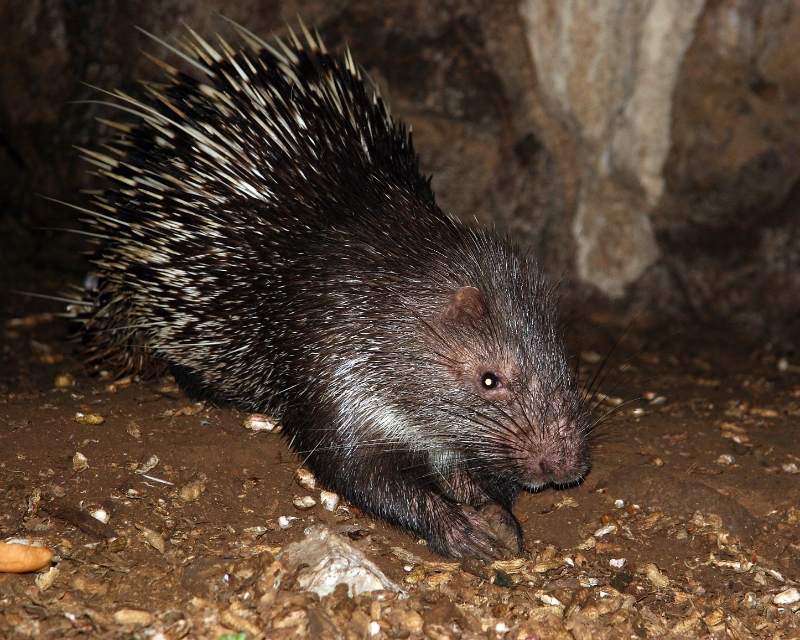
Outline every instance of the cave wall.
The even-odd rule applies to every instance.
[[[181,37],[184,21],[209,39],[216,33],[235,39],[217,11],[263,35],[282,34],[298,15],[318,28],[329,48],[348,46],[391,104],[394,115],[411,124],[424,171],[431,174],[441,207],[459,217],[496,225],[530,247],[554,279],[560,280],[569,307],[589,301],[591,307],[692,326],[720,324],[744,335],[796,334],[800,297],[800,149],[800,1],[780,0],[473,0],[324,2],[320,1],[132,1],[0,0],[0,287],[56,295],[66,282],[79,283],[85,268],[83,238],[56,230],[79,227],[80,212],[45,200],[41,195],[81,205],[87,201],[77,191],[99,186],[74,146],[95,147],[111,134],[98,118],[114,116],[99,88],[141,95],[140,80],[157,80],[160,72],[140,51],[177,60],[134,28],[134,24],[163,38]],[[10,313],[21,304],[18,296],[5,296],[4,309]]]

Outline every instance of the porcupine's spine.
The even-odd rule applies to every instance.
[[[212,367],[220,351],[240,349],[241,336],[231,335],[233,328],[246,328],[259,310],[253,307],[256,294],[281,289],[280,278],[265,281],[263,244],[272,245],[271,265],[280,271],[284,245],[290,242],[296,229],[334,224],[352,204],[342,200],[361,192],[372,174],[390,174],[429,205],[434,204],[428,181],[420,176],[416,154],[402,126],[396,126],[377,92],[367,92],[348,51],[343,56],[328,54],[319,38],[303,27],[305,45],[291,30],[288,44],[278,39],[275,48],[239,26],[235,27],[249,48],[238,52],[220,39],[219,52],[192,31],[179,50],[168,47],[203,75],[200,81],[156,59],[169,78],[166,85],[146,84],[147,103],[116,91],[117,107],[140,118],[137,124],[106,123],[122,134],[102,152],[81,150],[114,185],[95,197],[89,224],[101,239],[93,260],[99,285],[89,296],[94,306],[82,316],[88,360],[121,373],[162,371],[165,361],[188,371]],[[228,377],[253,376],[252,363],[220,362]]]

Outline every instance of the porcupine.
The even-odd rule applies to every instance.
[[[589,414],[570,368],[558,329],[556,295],[530,257],[494,231],[463,225],[438,209],[429,179],[421,176],[410,133],[392,118],[376,87],[368,90],[349,52],[333,54],[302,24],[303,43],[290,28],[288,42],[277,39],[274,47],[236,24],[244,46],[236,51],[220,38],[221,54],[190,29],[180,49],[162,43],[202,73],[201,81],[156,59],[169,78],[166,85],[146,85],[147,102],[116,92],[119,107],[138,116],[137,124],[107,123],[122,132],[106,153],[82,150],[113,186],[95,195],[89,221],[100,242],[93,258],[95,287],[87,295],[82,328],[89,361],[122,371],[145,373],[157,364],[167,368],[190,395],[278,418],[291,445],[322,483],[368,513],[422,536],[433,550],[452,557],[521,554],[521,527],[510,511],[518,492],[578,481],[589,467]]]

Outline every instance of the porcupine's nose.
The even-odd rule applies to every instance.
[[[542,485],[559,484],[574,480],[576,475],[575,470],[571,464],[565,460],[557,460],[550,456],[546,455],[542,455],[532,461],[530,468],[531,474],[536,484]]]
[[[528,483],[532,486],[540,487],[551,484],[561,485],[570,484],[578,480],[587,472],[590,459],[588,451],[588,443],[583,437],[564,438],[556,442],[546,442],[540,443],[539,450],[530,451],[527,464]]]
[[[539,474],[544,480],[552,481],[554,470],[555,472],[554,465],[548,459],[543,457],[539,459],[538,464]]]
[[[527,483],[536,487],[542,487],[552,483],[555,470],[555,464],[545,455],[531,455],[525,464],[527,479]]]

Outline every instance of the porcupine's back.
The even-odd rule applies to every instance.
[[[440,237],[464,234],[437,209],[428,181],[419,174],[417,157],[403,127],[394,124],[379,96],[366,90],[350,55],[329,55],[320,41],[305,32],[306,46],[294,37],[276,49],[239,28],[250,49],[236,52],[222,42],[220,55],[193,32],[182,54],[206,75],[199,81],[162,63],[170,79],[166,85],[147,85],[148,102],[139,102],[117,92],[119,106],[140,116],[139,124],[111,124],[123,132],[106,153],[84,152],[114,186],[98,196],[90,222],[102,238],[94,260],[99,281],[92,310],[83,317],[89,360],[118,371],[149,372],[165,365],[198,394],[260,410],[278,389],[298,381],[283,379],[272,363],[288,365],[287,354],[303,354],[305,337],[297,336],[296,326],[329,315],[358,313],[358,298],[340,299],[347,280],[370,273],[374,282],[363,282],[366,289],[392,282],[392,265],[421,265],[439,250]]]

